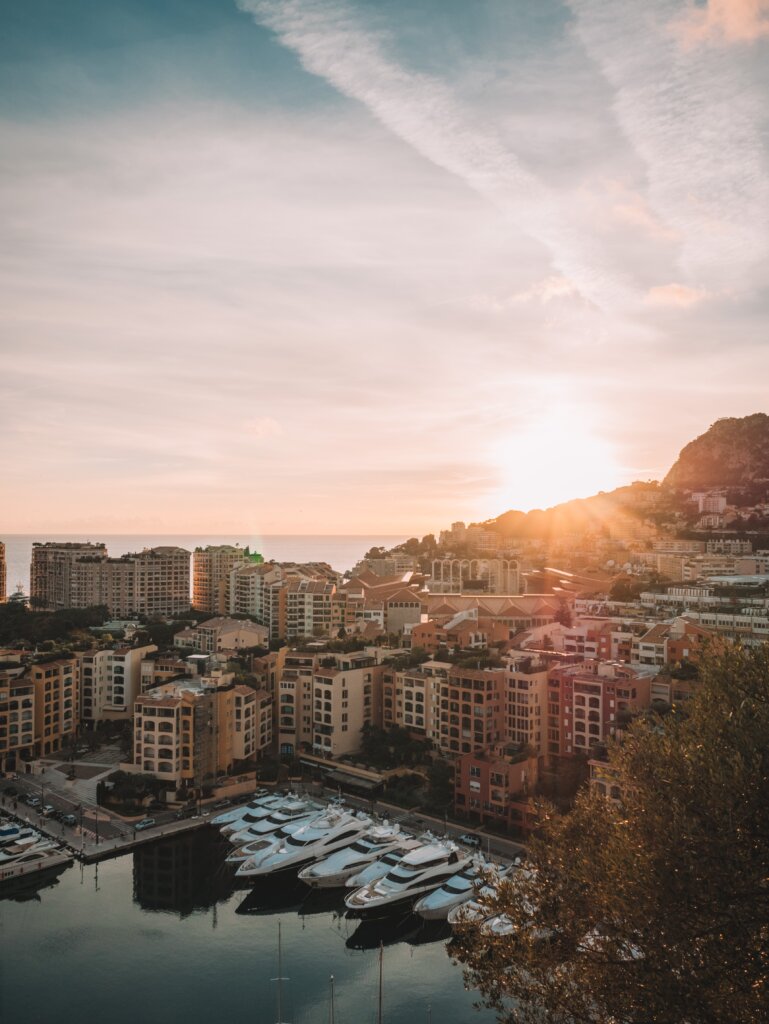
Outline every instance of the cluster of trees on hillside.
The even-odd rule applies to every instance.
[[[531,844],[528,873],[516,873],[487,904],[487,912],[507,914],[509,934],[492,936],[469,924],[453,944],[453,956],[466,967],[468,983],[480,989],[484,1002],[498,1009],[501,1021],[531,1024],[758,1024],[769,1018],[769,647],[714,649],[700,665],[701,688],[693,699],[662,717],[640,717],[611,751],[608,769],[622,796],[616,803],[590,789],[583,790],[569,815],[544,808],[539,833]]]

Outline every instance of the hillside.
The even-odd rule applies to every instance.
[[[765,497],[764,484],[769,491],[769,414],[759,413],[741,418],[724,418],[717,421],[704,433],[684,447],[661,485],[656,482],[636,483],[584,499],[576,499],[545,510],[535,510],[528,513],[513,510],[505,512],[482,525],[507,537],[547,541],[570,535],[583,536],[591,534],[620,535],[628,525],[628,518],[641,519],[662,515],[679,506],[683,498],[675,492],[703,490],[720,487],[731,489],[730,500],[742,505]]]
[[[662,483],[664,487],[678,490],[697,490],[718,487],[742,487],[769,481],[769,415],[758,413],[742,418],[726,418],[718,420],[703,434],[685,446]]]

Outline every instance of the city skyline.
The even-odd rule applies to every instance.
[[[769,356],[765,340],[769,194],[765,135],[769,6],[764,0],[505,3],[291,0],[74,2],[65,9],[34,0],[11,13],[0,49],[0,113],[6,143],[0,189],[7,244],[3,271],[2,414],[3,532],[427,533],[458,519],[480,521],[512,508],[542,507],[666,473],[681,447],[719,418],[763,411]]]

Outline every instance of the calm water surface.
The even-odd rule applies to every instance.
[[[415,1024],[427,1020],[430,1006],[434,1024],[492,1024],[495,1015],[473,1009],[474,994],[464,991],[461,970],[452,965],[446,953],[446,934],[440,926],[420,926],[414,917],[385,926],[346,920],[338,893],[310,893],[301,885],[267,883],[258,888],[234,889],[231,871],[221,867],[225,849],[212,829],[152,844],[128,856],[95,866],[67,868],[55,884],[24,899],[0,899],[0,1017],[30,1024],[63,1024],[100,1019],[112,1024],[211,1024],[218,1021],[269,1024],[277,1020],[277,936],[281,923],[283,958],[283,1020],[300,1024],[326,1024],[329,1018],[329,974],[335,977],[337,1024],[367,1024],[376,1021],[379,941],[384,941],[384,1019],[387,1024]]]

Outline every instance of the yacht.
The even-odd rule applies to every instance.
[[[15,843],[9,843],[3,846],[0,850],[0,865],[2,865],[16,861],[23,854],[33,850],[38,850],[57,847],[55,842],[47,837],[38,834],[33,838],[26,838]]]
[[[223,836],[227,837],[262,820],[287,802],[294,802],[297,798],[294,794],[290,793],[285,795],[274,795],[263,798],[260,802],[250,805],[237,816],[232,818],[220,827],[220,831]]]
[[[275,847],[284,839],[293,834],[307,822],[305,818],[300,820],[288,823],[274,832],[235,848],[225,859],[225,863],[238,864],[242,863],[251,857],[262,853],[271,847]]]
[[[71,862],[73,858],[68,852],[56,847],[50,847],[38,849],[33,847],[24,851],[17,857],[13,861],[0,865],[0,884],[8,883],[32,876],[51,869],[60,867]]]
[[[484,888],[491,890],[488,879],[503,877],[510,869],[501,870],[498,866],[477,855],[464,869],[451,877],[438,888],[421,897],[414,906],[414,912],[426,920],[446,920],[453,909],[468,902]]]
[[[519,867],[520,862],[517,858],[515,863],[496,878],[491,880],[477,891],[471,899],[452,908],[447,917],[448,922],[452,928],[458,928],[465,924],[481,924],[494,916],[486,905],[479,902],[480,897],[487,897],[495,895],[500,881],[509,876],[512,870],[516,869],[512,884],[519,884],[524,883],[532,877],[532,872],[528,869]],[[493,927],[498,928],[503,926],[498,924]]]
[[[377,881],[382,878],[408,853],[423,846],[427,843],[434,841],[434,837],[430,833],[426,833],[420,838],[414,838],[403,834],[397,845],[390,851],[377,859],[361,870],[347,878],[344,883],[346,888],[357,889]]]
[[[276,795],[267,789],[261,788],[256,791],[249,802],[238,806],[209,819],[210,824],[220,828],[225,825],[230,824],[241,818],[251,810],[259,808],[267,800],[274,799]]]
[[[350,875],[362,869],[378,858],[401,845],[403,837],[399,825],[386,824],[374,825],[351,845],[344,848],[317,862],[306,867],[299,872],[299,878],[313,888],[330,888],[343,886]]]
[[[228,835],[229,841],[238,846],[255,841],[276,832],[285,825],[299,821],[305,823],[323,813],[321,808],[317,804],[302,800],[296,799],[290,802],[285,801],[278,807],[274,808],[271,813],[247,827]]]
[[[444,883],[450,877],[463,869],[472,860],[472,855],[448,839],[423,845],[407,854],[380,880],[356,890],[345,898],[345,905],[352,913],[361,916],[375,916],[412,903],[420,896]]]
[[[35,840],[40,839],[40,834],[28,825],[25,826],[6,822],[0,828],[0,849],[1,849],[12,843],[17,843],[23,840],[28,840],[31,838]]]
[[[255,878],[305,866],[353,843],[371,827],[372,820],[363,814],[332,807],[265,852],[251,857],[238,868],[237,876]]]

